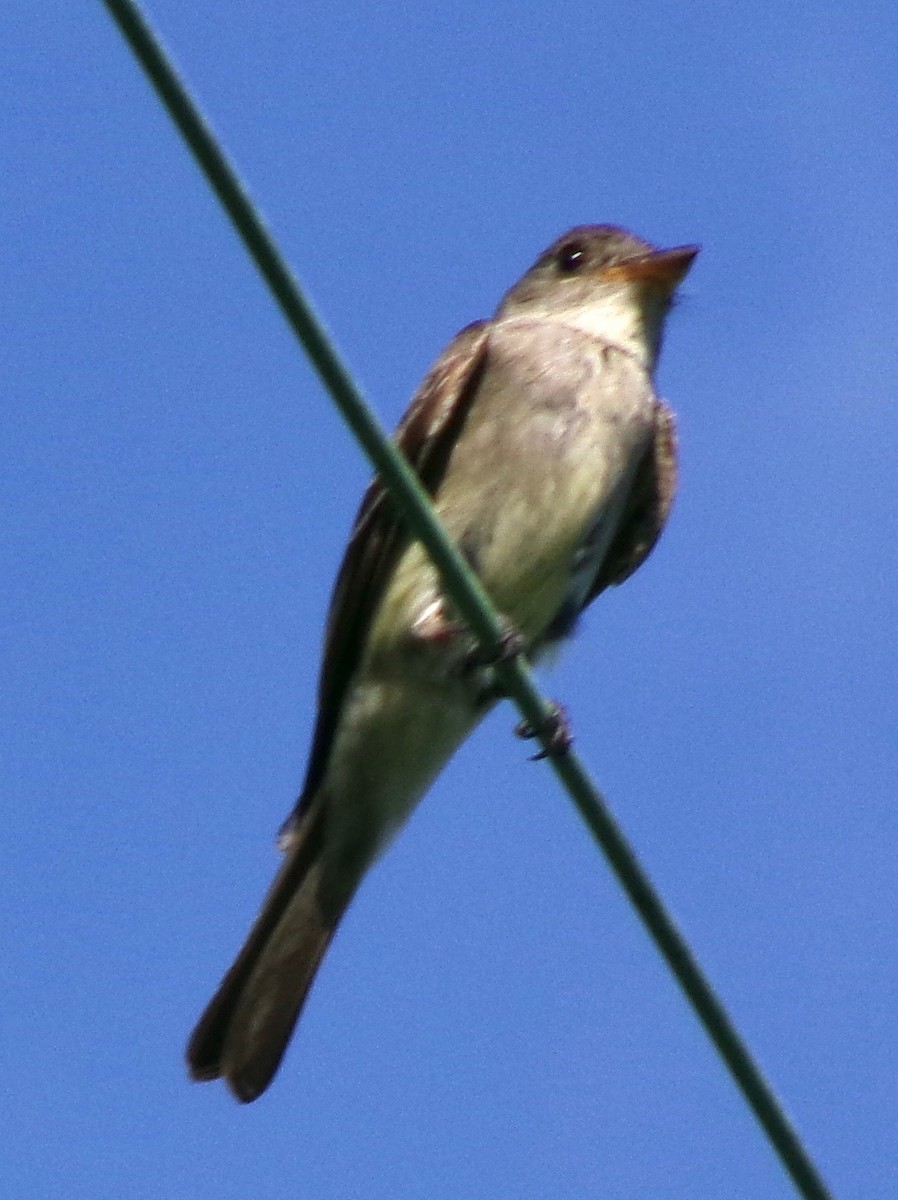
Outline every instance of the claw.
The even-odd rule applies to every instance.
[[[487,648],[479,644],[470,651],[466,658],[465,669],[471,671],[492,667],[509,662],[526,651],[526,643],[524,638],[510,623],[506,623],[495,648]]]
[[[543,748],[535,754],[530,756],[530,761],[539,761],[549,757],[559,757],[569,750],[574,740],[568,715],[563,706],[553,701],[551,705],[552,712],[547,716],[541,729],[536,729],[527,721],[520,721],[514,731],[517,737],[527,740],[545,736],[547,741]]]

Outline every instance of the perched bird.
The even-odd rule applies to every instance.
[[[532,661],[571,631],[580,613],[602,590],[631,576],[653,548],[668,515],[677,481],[674,416],[655,394],[652,379],[668,307],[699,248],[690,245],[661,251],[618,227],[591,224],[574,228],[554,242],[504,297],[492,319],[469,324],[446,348],[422,383],[396,434],[397,443],[429,492],[440,518]],[[335,585],[326,631],[317,720],[304,787],[279,841],[285,857],[248,938],[192,1034],[187,1051],[189,1071],[199,1081],[223,1077],[239,1101],[253,1101],[266,1089],[278,1067],[334,930],[367,871],[461,742],[497,700],[495,681],[453,612],[424,548],[409,538],[384,487],[375,479],[363,499]]]

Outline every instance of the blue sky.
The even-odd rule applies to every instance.
[[[791,1197],[792,1189],[553,777],[510,735],[515,713],[501,707],[457,757],[358,896],[320,976],[285,1066],[269,1094],[246,1110],[218,1087],[187,1084],[181,1050],[191,1024],[242,938],[275,865],[273,837],[301,782],[329,587],[368,470],[101,5],[8,2],[0,19],[3,315],[2,753],[7,800],[0,868],[5,1172],[10,1194],[55,1197],[326,1198]],[[459,326],[484,314],[545,245],[572,223],[613,220],[660,244],[704,245],[669,328],[658,384],[680,413],[681,495],[661,547],[635,579],[597,604],[546,686],[569,706],[580,749],[839,1197],[892,1197],[897,1173],[898,1070],[896,511],[898,247],[898,22],[892,5],[540,4],[259,4],[155,0],[150,11],[378,412],[392,426],[430,362]]]

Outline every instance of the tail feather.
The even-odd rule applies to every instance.
[[[199,1021],[189,1041],[186,1054],[189,1071],[195,1080],[208,1080],[223,1077],[239,1101],[251,1102],[265,1091],[278,1068],[318,968],[346,905],[321,907],[321,885],[323,830],[320,807],[311,808],[276,878],[243,947]]]

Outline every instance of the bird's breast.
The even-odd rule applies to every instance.
[[[433,501],[452,539],[460,546],[500,613],[537,647],[566,608],[579,610],[615,531],[630,483],[653,430],[655,399],[648,374],[631,355],[580,330],[553,321],[517,320],[497,323],[490,332],[487,361],[465,423],[449,456],[446,470]],[[401,555],[379,606],[368,647],[371,662],[399,662],[408,631],[441,594],[438,576],[421,544],[413,543]]]
[[[491,331],[488,363],[468,420],[454,449],[436,505],[452,536],[467,549],[482,581],[499,609],[531,639],[538,639],[561,608],[573,584],[585,594],[612,537],[633,476],[652,434],[656,401],[648,373],[631,355],[584,333],[552,321],[514,321]]]

